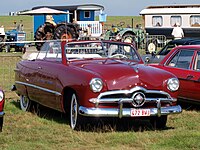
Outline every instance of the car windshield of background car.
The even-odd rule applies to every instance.
[[[162,50],[158,52],[158,55],[167,55],[171,50],[177,46],[179,45],[173,44],[168,44],[170,45],[166,45]]]

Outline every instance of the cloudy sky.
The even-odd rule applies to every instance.
[[[0,15],[4,14],[8,14],[8,12],[15,12],[25,10],[33,8],[32,7],[44,5],[52,5],[65,6],[69,5],[88,4],[98,4],[103,5],[108,16],[135,16],[139,15],[139,12],[144,8],[151,5],[155,5],[180,4],[200,4],[200,0],[170,0],[172,1],[166,0],[1,0],[1,4]]]

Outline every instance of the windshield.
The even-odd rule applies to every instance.
[[[106,41],[108,42],[103,41],[93,42],[95,41],[90,41],[88,42],[76,42],[68,43],[66,46],[66,55],[67,59],[74,59],[93,58],[108,58],[127,59],[136,61],[140,61],[140,59],[136,51],[131,45],[123,43],[118,42],[114,42]]]
[[[72,61],[70,60],[79,59],[88,59],[101,58],[122,59],[130,60],[138,62],[141,61],[141,60],[136,51],[134,47],[130,44],[120,42],[106,41],[78,41],[74,42],[70,42],[65,45],[65,51],[67,60]],[[36,56],[36,59],[45,59],[52,60],[61,61],[61,51],[62,53],[61,47],[61,43],[56,41],[52,42],[53,41],[49,42],[45,42]]]
[[[36,59],[53,59],[51,60],[56,59],[57,61],[61,61],[61,43],[56,41],[53,41],[49,42],[45,42],[38,53],[37,54],[36,56],[35,54]],[[31,55],[33,56],[33,54]],[[31,58],[33,59],[33,57]]]

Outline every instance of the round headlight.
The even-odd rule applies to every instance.
[[[3,91],[0,91],[0,102],[4,99],[4,95]]]
[[[101,79],[97,78],[93,78],[90,82],[90,87],[93,92],[100,92],[101,91],[103,87],[103,83]]]
[[[167,88],[171,91],[177,91],[179,87],[179,80],[176,78],[170,78],[169,80],[168,78],[167,84]]]

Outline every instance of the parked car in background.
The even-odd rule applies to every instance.
[[[167,119],[167,115],[181,113],[181,107],[176,104],[179,85],[178,79],[172,74],[157,68],[144,65],[142,60],[132,44],[113,41],[105,41],[84,41],[68,42],[67,44],[64,42],[46,42],[38,53],[34,54],[31,54],[30,59],[21,61],[17,64],[15,71],[15,83],[17,92],[20,96],[20,106],[22,110],[27,111],[35,101],[38,103],[62,112],[68,113],[69,117],[69,123],[72,129],[79,129],[83,124],[86,117],[114,117],[123,118],[121,117],[144,118],[149,119],[154,127],[158,128],[162,128],[166,126]]]
[[[143,61],[147,61],[147,63],[158,63],[162,61],[163,59],[174,47],[184,45],[200,45],[200,37],[199,39],[197,38],[184,38],[182,39],[172,40],[167,43],[161,50],[156,53],[148,54],[142,56]]]
[[[178,78],[180,82],[179,96],[178,97],[182,100],[186,100],[192,102],[200,102],[200,53],[200,46],[195,45],[192,45],[188,46],[181,46],[177,47],[170,51],[170,53],[157,65],[152,65],[152,66],[163,69],[172,73],[176,75]]]
[[[3,120],[4,114],[5,114],[3,110],[4,108],[5,97],[4,93],[0,88],[0,132],[2,132],[3,124]]]

